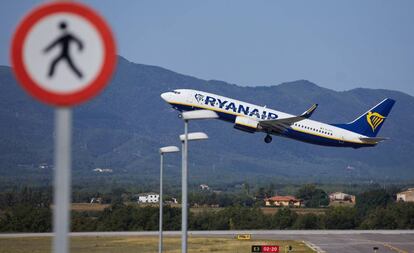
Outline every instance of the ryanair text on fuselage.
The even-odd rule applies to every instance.
[[[226,100],[209,96],[204,97],[204,95],[200,94],[195,95],[196,100],[200,103],[204,103],[205,105],[209,105],[213,107],[217,107],[224,110],[240,114],[251,117],[255,117],[258,119],[265,120],[265,119],[269,120],[278,118],[277,114],[263,110],[260,108],[255,108],[251,106],[240,104],[236,102],[230,102]]]

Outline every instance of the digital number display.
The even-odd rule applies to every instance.
[[[279,251],[279,246],[273,245],[264,245],[266,246],[262,246],[262,251],[260,252],[267,253],[278,253]]]
[[[252,247],[252,253],[278,253],[279,251],[279,246],[277,245],[255,245],[253,246]]]

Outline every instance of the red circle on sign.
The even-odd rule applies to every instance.
[[[116,62],[116,48],[114,38],[109,27],[103,18],[92,9],[82,4],[71,2],[63,2],[59,3],[51,3],[42,5],[35,9],[26,16],[19,25],[13,37],[11,53],[11,60],[13,69],[17,78],[25,90],[34,97],[45,103],[60,106],[72,106],[84,102],[98,94],[106,85],[113,72]],[[84,88],[75,92],[63,93],[52,92],[41,87],[29,74],[24,63],[23,56],[23,49],[24,43],[31,28],[40,20],[45,17],[57,13],[69,13],[81,16],[89,21],[95,27],[103,41],[104,53],[102,68],[94,79]]]

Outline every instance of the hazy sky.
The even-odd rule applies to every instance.
[[[119,54],[133,62],[161,66],[177,72],[205,79],[214,79],[242,85],[272,85],[300,79],[307,79],[321,86],[337,90],[346,90],[358,87],[396,89],[414,95],[414,1],[407,0],[391,1],[372,0],[320,1],[312,0],[294,1],[225,1],[221,0],[207,1],[158,1],[154,0],[142,1],[114,1],[97,0],[86,2],[105,16],[113,28],[117,38]],[[21,16],[41,1],[4,1],[0,1],[0,65],[9,65],[9,50],[10,38]]]

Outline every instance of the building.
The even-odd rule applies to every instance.
[[[103,200],[102,202],[102,198],[98,197],[99,198],[91,198],[90,204],[96,203],[101,204],[102,204]]]
[[[201,190],[210,190],[210,187],[206,184],[202,184],[199,186]]]
[[[297,197],[291,196],[273,196],[273,197],[265,199],[265,206],[271,206],[282,207],[286,206],[291,207],[301,207],[302,205],[302,200],[295,198]]]
[[[172,198],[170,199],[165,201],[165,204],[170,205],[178,204],[178,202],[176,198]]]
[[[414,202],[414,188],[409,188],[405,191],[397,193],[397,201],[406,202]]]
[[[355,203],[355,196],[350,194],[348,194],[341,192],[336,192],[329,194],[329,198],[331,202],[346,202]]]
[[[112,169],[108,168],[97,168],[93,170],[94,172],[101,173],[112,173],[113,171]]]
[[[41,169],[52,169],[52,166],[51,166],[46,163],[42,163],[38,165],[38,168]]]
[[[138,203],[158,203],[159,201],[159,194],[155,193],[144,193],[142,194],[138,194]]]

